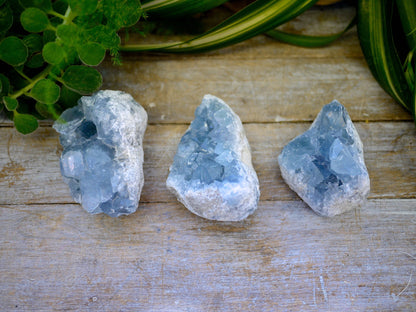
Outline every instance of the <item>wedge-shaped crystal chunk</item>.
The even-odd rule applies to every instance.
[[[329,104],[325,105],[314,121],[309,130],[294,139],[285,146],[278,159],[282,176],[288,185],[316,212],[321,215],[330,217],[352,209],[363,204],[370,190],[370,182],[364,159],[362,142],[344,106],[337,101],[333,101]]]
[[[235,221],[242,220],[255,211],[260,196],[258,179],[252,165],[250,148],[241,122],[239,118],[224,101],[211,95],[205,95],[200,106],[195,110],[195,118],[180,141],[167,181],[167,186],[190,211],[204,218],[222,221]]]

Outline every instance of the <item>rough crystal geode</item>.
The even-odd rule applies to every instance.
[[[285,146],[278,159],[282,176],[288,185],[317,213],[324,216],[333,216],[352,209],[363,204],[370,190],[370,181],[364,159],[362,142],[344,106],[335,100],[329,104],[324,106],[309,129],[304,133],[294,139]]]
[[[190,211],[204,218],[222,221],[235,221],[242,220],[255,211],[260,196],[258,179],[252,165],[250,148],[241,122],[239,118],[223,100],[211,95],[205,95],[200,106],[195,110],[195,118],[186,132],[181,139],[167,180],[167,186]]]
[[[89,212],[94,214],[103,213],[113,217],[130,214],[136,211],[144,181],[142,165],[143,159],[142,139],[147,125],[147,115],[144,109],[129,94],[119,91],[104,90],[98,92],[91,96],[84,96],[79,100],[78,105],[65,111],[61,116],[62,120],[55,122],[53,127],[60,133],[60,142],[64,149],[60,158],[61,172],[70,189],[73,199],[78,202]]]

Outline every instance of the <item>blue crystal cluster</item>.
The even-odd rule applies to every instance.
[[[217,220],[240,220],[246,217],[256,209],[259,196],[259,190],[257,177],[251,163],[250,149],[240,120],[236,114],[222,100],[210,95],[205,95],[201,105],[195,110],[195,117],[186,133],[182,137],[177,149],[167,182],[167,186],[176,194],[178,198],[191,211],[205,218]]]
[[[104,213],[113,217],[133,213],[137,208],[143,181],[142,164],[143,160],[142,139],[147,123],[147,115],[143,108],[128,94],[118,91],[100,91],[92,96],[81,98],[77,106],[67,110],[62,115],[60,121],[55,122],[54,127],[60,134],[60,142],[64,149],[60,159],[61,172],[70,189],[72,197],[83,206],[90,213]]]
[[[333,216],[353,208],[362,204],[368,195],[370,188],[370,179],[364,161],[362,144],[358,134],[344,106],[334,101],[324,106],[309,130],[294,139],[285,146],[278,158],[282,176],[291,188],[314,210],[320,215]]]

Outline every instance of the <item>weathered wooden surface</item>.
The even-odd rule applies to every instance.
[[[3,128],[0,134],[0,150],[5,152],[0,156],[0,189],[10,189],[0,197],[0,204],[56,204],[73,202],[60,175],[59,162],[60,149],[57,133],[49,127],[41,129],[31,136],[24,136],[18,133],[12,128]],[[365,123],[357,122],[356,126],[363,141],[366,161],[372,183],[370,198],[407,198],[416,196],[416,130],[411,122],[397,122],[393,123],[383,122]],[[253,165],[258,173],[261,189],[261,200],[298,200],[297,196],[287,187],[279,173],[277,157],[285,144],[308,128],[311,123],[272,123],[268,124],[253,123],[244,125],[252,150]],[[141,197],[141,202],[175,202],[174,196],[167,191],[165,184],[169,167],[172,161],[181,136],[187,130],[187,125],[149,125],[144,137],[144,165],[145,183]]]
[[[230,48],[201,55],[124,55],[124,67],[113,68],[108,60],[101,68],[105,76],[105,87],[129,91],[148,110],[150,123],[145,135],[145,182],[138,211],[131,216],[114,219],[102,215],[90,216],[79,205],[75,205],[59,173],[60,148],[57,135],[47,122],[34,134],[26,136],[19,135],[6,120],[0,119],[0,310],[5,311],[357,311],[414,311],[416,304],[416,131],[410,116],[383,91],[373,79],[365,63],[354,30],[330,47],[309,50],[277,43],[265,37],[258,37]],[[205,93],[212,93],[226,100],[242,118],[252,150],[254,167],[258,173],[262,195],[258,210],[244,222],[224,223],[205,220],[190,213],[166,190],[165,181],[178,141],[192,119],[194,110]],[[335,97],[347,107],[362,138],[372,187],[369,201],[364,207],[331,219],[318,217],[283,183],[277,164],[277,156],[287,142],[307,129],[320,108]],[[308,30],[321,12],[311,11],[309,20],[298,20],[285,27],[290,30]],[[350,9],[346,16],[335,10],[328,23],[341,29],[351,17]]]
[[[364,209],[332,219],[325,219],[314,214],[301,202],[262,202],[257,212],[245,221],[234,223],[223,223],[204,220],[190,213],[179,204],[145,204],[132,216],[114,220],[104,216],[86,217],[80,206],[66,205],[0,206],[0,218],[5,226],[0,227],[2,246],[1,286],[0,291],[2,308],[6,311],[37,310],[155,311],[389,311],[412,311],[416,301],[414,275],[406,290],[402,292],[415,270],[415,260],[407,254],[415,252],[416,214],[414,210],[414,200],[371,200]]]

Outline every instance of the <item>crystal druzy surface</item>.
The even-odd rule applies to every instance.
[[[309,130],[294,139],[285,146],[278,159],[282,176],[289,186],[317,213],[324,216],[333,216],[344,212],[360,205],[365,201],[370,189],[370,181],[364,160],[362,142],[344,106],[337,101],[324,106],[311,126]]]
[[[54,127],[60,134],[60,142],[64,149],[60,159],[61,172],[65,181],[69,186],[73,198],[83,206],[85,210],[94,214],[103,212],[113,217],[129,214],[135,212],[138,206],[141,190],[144,182],[142,166],[143,158],[142,140],[147,124],[147,115],[144,109],[129,94],[119,91],[104,90],[90,96],[84,96],[79,100],[78,105],[65,111],[61,117],[65,122],[55,122]]]
[[[201,104],[195,111],[195,118],[186,132],[181,139],[167,180],[167,186],[190,211],[204,218],[223,221],[236,221],[244,219],[256,209],[260,194],[257,176],[252,166],[250,148],[240,119],[224,101],[211,95],[205,95]]]

